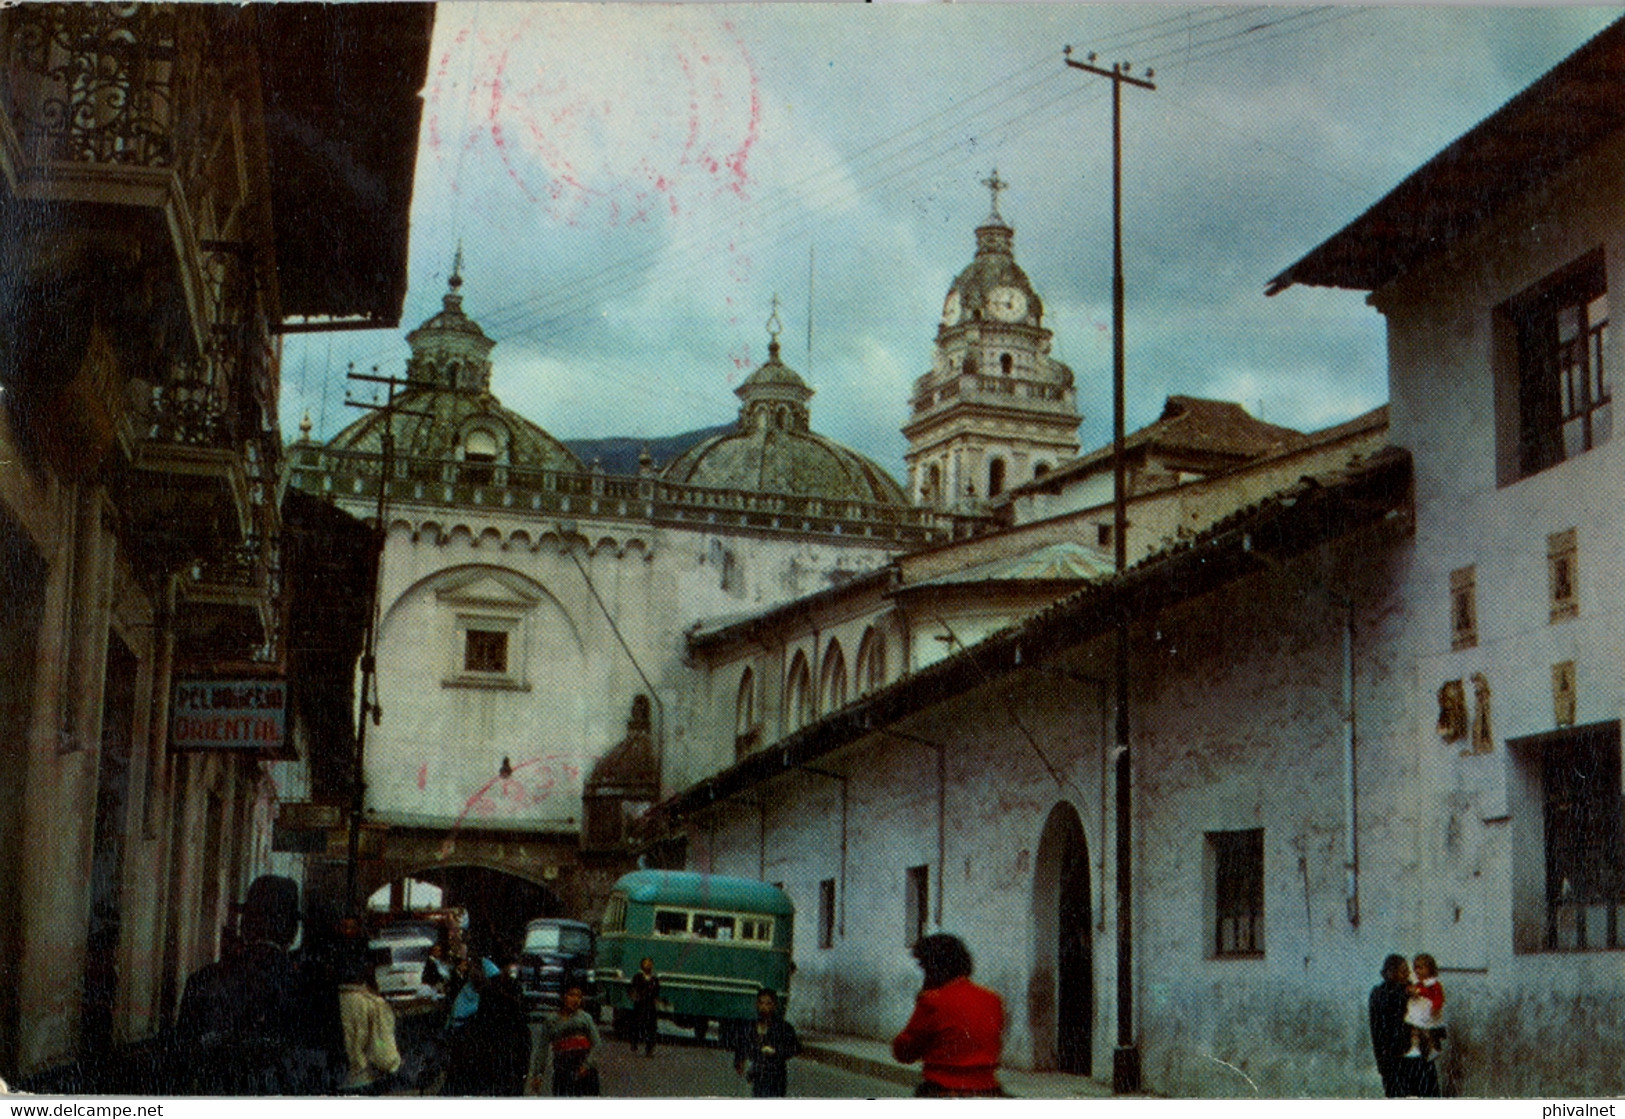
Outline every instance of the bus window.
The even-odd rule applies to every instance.
[[[734,936],[734,917],[724,915],[707,913],[695,913],[692,933],[703,938],[717,940],[732,940]]]
[[[742,918],[740,922],[740,939],[765,943],[771,943],[773,926],[771,919],[749,918]]]
[[[656,909],[654,916],[654,928],[657,935],[678,936],[686,934],[688,930],[688,922],[689,914],[685,911]]]
[[[627,907],[627,900],[624,895],[612,894],[607,905],[602,928],[607,932],[618,932],[624,930]]]

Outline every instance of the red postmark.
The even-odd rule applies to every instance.
[[[751,182],[749,160],[760,135],[762,110],[759,82],[751,56],[731,24],[704,10],[602,10],[594,6],[550,6],[540,13],[514,7],[454,6],[441,9],[443,50],[435,61],[426,107],[426,140],[442,177],[455,192],[491,189],[489,172],[475,169],[494,158],[511,187],[560,222],[614,227],[643,221],[658,213],[677,219],[722,199],[746,199]]]

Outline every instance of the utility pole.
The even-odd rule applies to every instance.
[[[1116,835],[1117,979],[1116,987],[1117,1041],[1113,1065],[1113,1092],[1122,1094],[1137,1091],[1141,1088],[1141,1060],[1134,1029],[1133,996],[1132,879],[1132,812],[1128,686],[1128,618],[1120,609],[1115,631],[1115,692],[1116,726],[1114,758]],[[1115,569],[1120,576],[1127,568],[1126,525],[1124,290],[1122,254],[1121,157],[1121,93],[1124,83],[1152,91],[1154,71],[1147,69],[1145,79],[1130,76],[1130,63],[1113,63],[1110,69],[1095,65],[1096,55],[1091,52],[1083,63],[1071,58],[1072,47],[1064,49],[1065,65],[1112,81],[1113,331],[1113,407],[1114,549]]]
[[[357,893],[360,835],[365,806],[364,754],[368,719],[375,725],[381,720],[381,706],[378,702],[376,676],[376,648],[384,548],[387,530],[386,520],[388,484],[394,472],[394,416],[404,414],[427,417],[428,413],[400,408],[397,402],[397,390],[409,386],[407,380],[379,375],[375,366],[371,374],[356,373],[352,363],[346,374],[348,380],[386,385],[387,391],[385,404],[347,399],[345,404],[382,413],[380,429],[381,458],[373,543],[374,553],[372,597],[363,642],[357,728],[351,767],[351,795],[348,813],[348,836],[345,897],[347,913],[357,915],[360,909]]]

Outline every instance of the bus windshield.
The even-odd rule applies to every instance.
[[[560,951],[568,953],[585,953],[591,948],[589,935],[584,930],[553,925],[532,927],[527,932],[524,944],[524,952],[534,952]]]

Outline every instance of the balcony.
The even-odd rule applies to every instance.
[[[280,656],[281,623],[280,549],[275,536],[258,531],[240,543],[199,555],[181,574],[175,622],[178,658],[182,663],[213,664],[253,661],[275,661]],[[274,527],[275,516],[266,516],[257,530]]]
[[[1018,408],[1028,412],[1036,411],[1063,416],[1075,413],[1075,390],[1069,386],[1024,378],[970,372],[939,380],[931,379],[911,400],[911,411],[915,421],[959,403]]]

